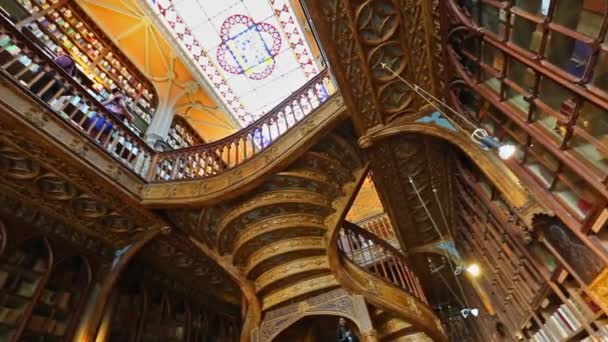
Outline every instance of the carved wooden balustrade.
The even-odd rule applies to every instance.
[[[426,303],[427,301],[418,278],[409,268],[405,255],[380,237],[353,223],[344,221],[340,234],[337,240],[338,250],[351,261],[360,267],[382,279],[399,287]]]
[[[399,250],[401,246],[393,244],[392,240],[396,238],[395,232],[386,213],[382,213],[366,218],[354,223],[383,239],[390,242],[394,246]]]
[[[133,132],[119,119],[110,113],[93,94],[86,89],[75,79],[60,67],[34,43],[14,26],[11,21],[4,16],[0,14],[0,74],[6,79],[21,87],[27,92],[36,96],[38,101],[44,106],[74,128],[89,136],[94,142],[107,151],[128,168],[138,174],[142,175],[149,164],[153,150],[138,136]]]
[[[152,181],[168,181],[207,177],[216,175],[240,165],[271,146],[277,139],[297,125],[310,113],[328,100],[336,92],[328,70],[324,70],[265,115],[247,127],[234,134],[220,140],[203,145],[159,153],[154,158],[148,179]]]
[[[138,175],[150,181],[159,182],[214,176],[240,165],[271,146],[278,138],[302,122],[305,117],[332,97],[335,92],[335,87],[328,71],[324,70],[265,115],[247,127],[232,135],[209,144],[170,151],[157,153],[119,119],[108,111],[97,98],[58,65],[38,46],[14,26],[10,20],[0,14],[0,72],[2,76],[32,95],[45,107],[74,128],[80,131]]]

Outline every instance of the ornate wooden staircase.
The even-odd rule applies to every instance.
[[[417,341],[434,340],[439,341],[446,340],[441,323],[427,304],[424,293],[418,279],[410,269],[405,255],[388,242],[353,223],[344,221],[342,225],[333,235],[330,240],[335,242],[335,248],[327,249],[330,263],[336,277],[345,288],[355,293],[361,294],[372,307],[370,313],[380,341]]]
[[[438,341],[446,340],[441,325],[425,302],[423,294],[404,257],[382,240],[348,223],[342,225],[342,221],[368,169],[349,129],[334,129],[346,113],[341,95],[327,93],[328,72],[324,71],[284,102],[246,129],[212,144],[168,152],[158,153],[111,115],[101,104],[43,53],[7,20],[0,16],[0,74],[3,96],[0,102],[0,127],[6,134],[2,139],[3,153],[24,154],[23,160],[37,163],[60,175],[65,168],[71,172],[57,178],[56,183],[65,183],[66,189],[78,189],[88,223],[81,229],[117,248],[136,230],[146,230],[170,221],[173,226],[186,233],[199,250],[224,268],[242,289],[248,310],[241,340],[248,340],[265,313],[308,297],[343,287],[354,293],[363,295],[368,304],[377,308],[373,313],[381,340],[406,340],[422,334]],[[46,101],[41,98],[42,93],[52,88],[51,83],[35,94],[30,87],[43,76],[35,73],[30,79],[19,65],[25,59],[38,66],[37,70],[55,69],[52,83],[60,82],[66,86]],[[81,98],[88,111],[95,111],[97,118],[104,117],[106,128],[96,133],[82,106],[57,105],[65,92]],[[68,197],[48,199],[67,213],[64,217],[78,216],[75,212],[81,207],[61,205]],[[114,231],[93,231],[96,221],[118,223]],[[0,165],[3,173],[23,170],[22,164]],[[381,260],[368,261],[364,255],[382,250]],[[95,184],[74,183],[74,175],[95,180]],[[20,173],[13,178],[23,182],[34,178]],[[33,154],[34,147],[50,152]],[[166,248],[184,248],[178,242]],[[50,167],[50,159],[62,160]],[[158,239],[170,241],[171,236]],[[110,134],[100,134],[107,128]]]

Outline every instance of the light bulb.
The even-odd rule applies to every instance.
[[[471,276],[476,277],[480,275],[481,271],[479,265],[475,264],[472,264],[468,266],[466,270]]]
[[[517,149],[514,145],[509,144],[505,144],[498,148],[498,154],[501,159],[504,160],[510,159],[515,153]]]

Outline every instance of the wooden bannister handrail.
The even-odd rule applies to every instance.
[[[388,282],[401,288],[426,303],[427,301],[418,279],[413,272],[409,268],[406,255],[382,238],[351,222],[344,221],[342,227],[341,235],[337,240],[337,247],[340,252],[351,261],[364,270]]]
[[[277,106],[247,127],[229,136],[217,141],[203,145],[162,152],[151,166],[152,169],[148,181],[159,182],[182,180],[215,176],[240,165],[267,149],[277,140],[304,120],[308,115],[330,99],[334,93],[333,84],[329,72],[325,69],[309,81]]]
[[[204,148],[211,148],[226,145],[226,144],[234,141],[248,133],[253,132],[262,124],[275,117],[278,112],[287,105],[297,99],[297,95],[301,94],[303,90],[308,89],[313,85],[322,80],[329,75],[328,69],[324,69],[317,75],[308,81],[297,91],[292,94],[287,98],[277,105],[274,108],[246,127],[236,132],[221,139],[202,145],[189,147],[167,151],[159,152],[158,153],[160,157],[167,155],[173,154],[186,153]]]
[[[406,255],[402,252],[380,237],[357,225],[348,221],[344,221],[343,224],[344,229],[347,229],[356,233],[364,237],[369,240],[373,241],[375,245],[381,246],[386,249],[387,249],[393,254],[405,262],[407,261]]]

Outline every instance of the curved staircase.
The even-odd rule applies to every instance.
[[[243,131],[212,144],[157,154],[138,136],[117,120],[91,95],[60,68],[4,17],[0,17],[0,34],[20,49],[16,54],[5,53],[0,68],[1,87],[8,95],[3,100],[4,120],[11,129],[27,132],[29,140],[46,142],[79,163],[79,167],[107,177],[105,184],[130,200],[128,209],[136,209],[157,218],[154,212],[143,209],[140,204],[162,209],[178,228],[184,230],[200,243],[200,249],[228,271],[238,282],[258,318],[266,312],[341,287],[363,296],[368,304],[376,308],[374,315],[381,340],[405,340],[424,335],[438,341],[446,340],[439,321],[425,303],[424,297],[402,257],[392,253],[393,262],[401,265],[390,273],[379,272],[376,264],[359,264],[357,258],[338,248],[337,239],[343,229],[359,234],[360,238],[382,247],[384,242],[341,223],[368,169],[349,130],[334,129],[346,112],[341,95],[328,91],[329,73],[324,71],[272,111]],[[94,134],[90,121],[79,110],[62,108],[52,101],[43,101],[40,93],[30,91],[33,82],[23,82],[22,75],[11,68],[24,57],[43,68],[55,69],[56,74],[47,89],[57,82],[64,83],[71,93],[82,97],[87,109],[106,119],[110,131],[109,135]],[[256,323],[248,315],[241,340],[247,340]],[[55,101],[62,96],[62,91],[51,96]],[[353,246],[350,252],[370,246]],[[25,113],[18,108],[34,108]],[[395,252],[385,246],[386,253]]]
[[[376,316],[379,336],[387,341],[393,341],[427,337],[439,341],[445,340],[439,321],[425,303],[424,296],[416,279],[394,247],[372,234],[349,223],[343,225],[349,228],[348,233],[366,234],[366,238],[392,253],[384,252],[394,266],[388,274],[374,273],[381,266],[371,264],[365,265],[357,264],[358,257],[350,256],[351,260],[337,247],[336,236],[343,228],[342,221],[366,174],[367,166],[361,156],[351,133],[337,128],[284,169],[271,175],[249,193],[210,208],[204,208],[198,216],[194,235],[201,240],[232,268],[239,270],[243,279],[253,287],[255,301],[248,300],[249,309],[260,313],[260,317],[271,311],[275,312],[289,305],[342,287],[364,296],[367,302],[386,313]],[[365,254],[360,244],[351,246],[351,251]],[[256,328],[253,324],[242,336],[242,341]],[[340,266],[337,272],[335,267],[336,261]],[[170,216],[173,209],[167,209]],[[394,300],[401,304],[393,305]]]
[[[328,265],[325,238],[328,220],[335,220],[353,195],[365,171],[365,167],[356,150],[342,135],[333,133],[304,154],[286,169],[271,176],[261,186],[245,197],[230,205],[231,209],[225,212],[218,224],[217,243],[218,253],[230,257],[233,264],[243,270],[245,275],[254,285],[261,304],[261,310],[265,311],[316,293],[332,290],[339,286]]]
[[[364,229],[352,223],[344,221],[341,227],[335,229],[329,240],[336,247],[327,249],[332,270],[343,287],[352,292],[362,295],[368,304],[374,308],[370,312],[379,341],[443,341],[447,339],[439,319],[427,304],[426,298],[417,278],[409,268],[406,256],[387,241]]]
[[[414,326],[393,313],[377,308],[373,308],[370,313],[373,324],[377,332],[378,341],[383,342],[427,342],[434,341],[423,332],[418,331]]]

